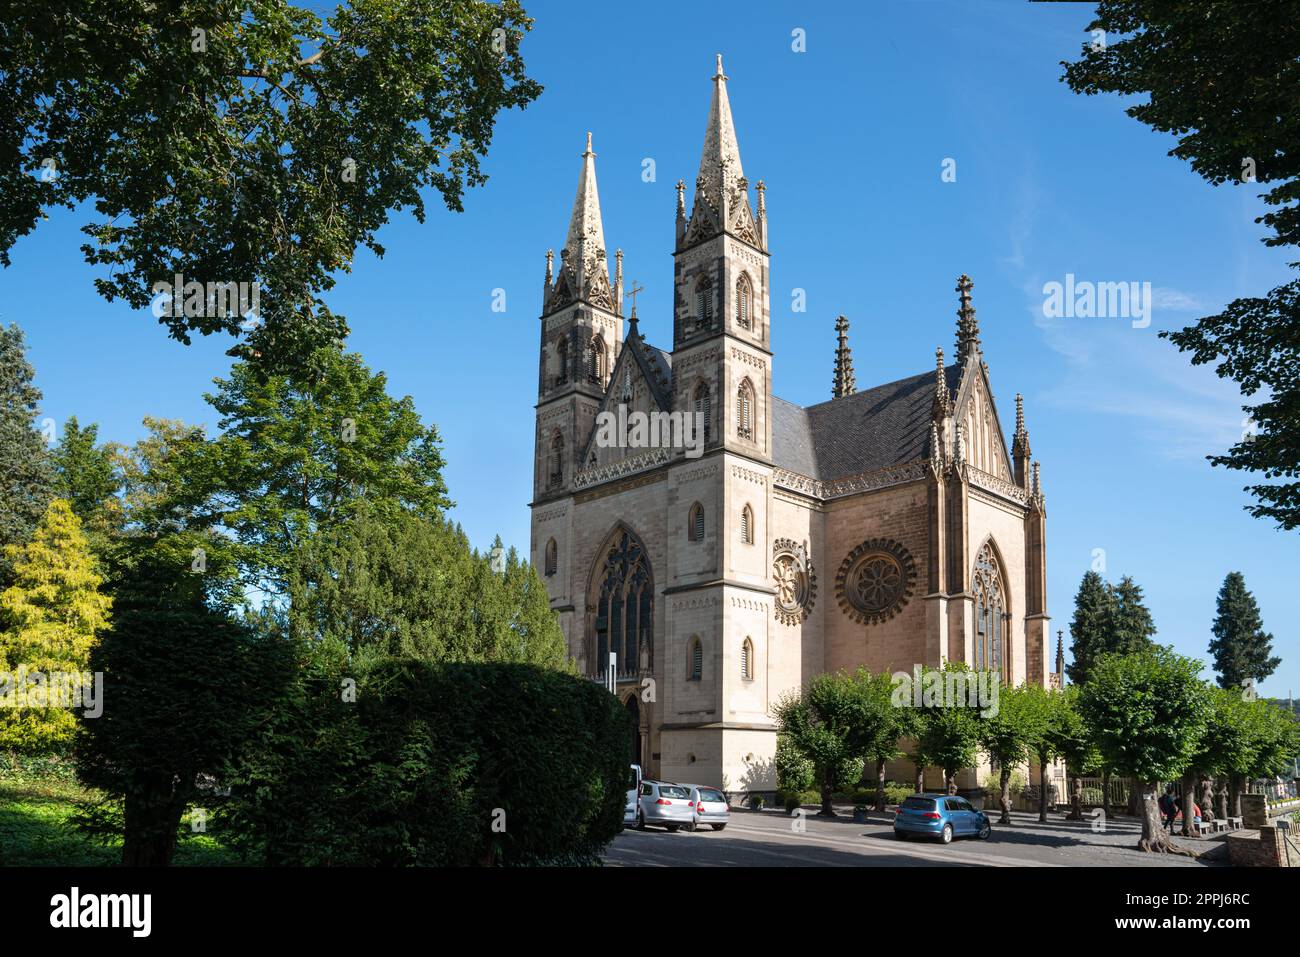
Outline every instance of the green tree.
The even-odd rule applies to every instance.
[[[100,552],[107,536],[120,529],[122,518],[121,502],[116,496],[122,486],[121,465],[122,450],[114,443],[98,444],[98,424],[82,428],[74,415],[65,422],[62,439],[49,455],[54,473],[54,492],[69,503],[96,549]]]
[[[367,503],[361,503],[350,519],[315,536],[302,546],[291,611],[295,634],[340,643],[358,664],[392,658],[432,661],[514,661],[561,669],[568,663],[564,638],[550,608],[547,594],[532,565],[520,561],[511,549],[502,575],[492,573],[487,558],[473,554],[463,533],[446,520],[402,513],[385,520]]]
[[[0,588],[12,582],[13,566],[4,548],[26,543],[45,512],[52,496],[53,478],[41,434],[33,427],[42,393],[33,383],[35,373],[27,359],[24,335],[16,324],[0,328]]]
[[[1070,625],[1072,662],[1066,669],[1071,682],[1076,685],[1081,685],[1087,680],[1088,672],[1096,658],[1109,649],[1108,634],[1108,621],[1113,603],[1113,597],[1107,584],[1098,572],[1090,570],[1084,574],[1075,599],[1075,611]]]
[[[779,734],[785,736],[791,747],[813,765],[822,800],[819,816],[834,817],[832,794],[845,785],[856,784],[861,777],[863,748],[857,737],[863,725],[863,711],[867,707],[860,684],[850,675],[838,672],[817,674],[804,692],[789,692],[780,699],[774,709]]]
[[[947,794],[956,794],[956,773],[974,766],[978,755],[982,725],[978,706],[972,703],[969,692],[971,684],[979,680],[979,673],[971,670],[964,664],[949,661],[942,670],[924,669],[923,678],[927,692],[923,706],[923,718],[918,741],[920,752],[927,756],[930,763],[943,769]],[[931,700],[928,694],[932,674],[942,683],[944,693]]]
[[[171,525],[224,531],[240,546],[246,584],[263,592],[273,603],[282,603],[319,583],[301,580],[300,552],[315,535],[344,524],[365,504],[377,521],[394,521],[404,513],[435,520],[449,504],[441,472],[443,461],[437,428],[423,425],[409,396],[398,400],[387,395],[385,375],[371,372],[358,356],[331,345],[317,349],[303,367],[290,373],[269,374],[247,362],[235,362],[229,380],[218,380],[218,391],[205,397],[221,415],[221,434],[210,441],[170,423],[144,451],[149,458],[129,477],[128,488],[143,488],[142,522],[147,526]]]
[[[5,546],[14,570],[14,583],[0,595],[0,613],[5,627],[0,631],[0,671],[36,673],[48,682],[53,675],[85,674],[91,647],[108,624],[111,601],[100,589],[102,582],[76,516],[66,501],[54,498],[27,544]],[[0,748],[30,753],[60,752],[70,742],[77,723],[69,706],[34,706],[0,709]]]
[[[1088,32],[1105,31],[1106,43],[1085,43],[1080,60],[1064,65],[1064,79],[1077,94],[1116,93],[1137,98],[1125,112],[1155,130],[1178,138],[1170,155],[1190,163],[1193,170],[1214,186],[1231,183],[1270,185],[1261,198],[1272,208],[1256,220],[1273,232],[1263,240],[1269,246],[1300,245],[1300,121],[1294,106],[1294,92],[1300,80],[1300,37],[1291,27],[1298,15],[1294,2],[1255,4],[1216,0],[1197,3],[1169,3],[1158,0],[1100,0]],[[1257,501],[1248,511],[1290,530],[1300,526],[1300,280],[1278,286],[1265,296],[1235,299],[1223,311],[1176,332],[1160,332],[1199,365],[1215,363],[1218,376],[1234,380],[1244,395],[1266,394],[1266,400],[1244,408],[1256,426],[1224,454],[1208,456],[1211,464],[1262,475],[1268,481],[1246,487]]]
[[[919,710],[906,705],[898,706],[894,699],[895,679],[888,671],[873,675],[864,672],[858,677],[869,700],[879,702],[872,707],[872,712],[878,716],[878,731],[869,738],[864,749],[864,756],[873,766],[876,784],[874,809],[883,812],[886,806],[885,771],[887,762],[904,755],[899,743],[902,739],[914,738],[920,733],[922,722]]]
[[[542,90],[525,72],[519,45],[532,23],[516,0],[371,0],[338,5],[327,19],[284,0],[222,0],[161,5],[135,0],[92,1],[45,11],[10,4],[0,22],[0,94],[8,108],[0,148],[0,263],[18,238],[34,229],[52,207],[92,204],[97,217],[82,229],[91,239],[81,248],[89,264],[110,267],[95,286],[101,295],[141,308],[150,305],[152,284],[178,273],[195,282],[259,282],[261,323],[250,337],[248,352],[269,364],[306,356],[315,345],[344,336],[345,324],[321,300],[363,246],[383,256],[376,234],[393,212],[408,209],[423,223],[425,189],[433,187],[450,210],[460,211],[464,189],[486,182],[479,160],[486,155],[499,111],[527,106]],[[202,315],[163,316],[172,336],[188,344],[192,332],[239,334],[242,314],[208,309]]]
[[[996,712],[985,717],[979,727],[980,747],[999,771],[1001,824],[1011,824],[1010,783],[1013,769],[1029,761],[1031,749],[1045,735],[1049,716],[1044,697],[1030,689],[1028,685],[1000,688]]]
[[[1231,572],[1226,576],[1217,597],[1217,612],[1212,628],[1213,638],[1209,646],[1220,686],[1226,689],[1239,689],[1249,680],[1261,681],[1273,673],[1281,662],[1280,658],[1271,655],[1273,635],[1264,632],[1258,605],[1253,594],[1246,589],[1243,575],[1239,572]]]
[[[78,775],[85,784],[105,792],[107,805],[122,804],[122,864],[129,866],[165,866],[171,862],[183,814],[191,803],[210,804],[240,749],[266,720],[293,668],[289,644],[258,632],[232,617],[230,609],[238,594],[231,572],[210,540],[191,534],[130,538],[115,554],[113,627],[91,653],[91,667],[105,676],[104,714],[85,720],[75,748]],[[199,546],[210,554],[203,574],[192,571],[192,551]],[[94,830],[115,815],[87,815],[83,821]]]
[[[1112,590],[1112,601],[1108,609],[1105,625],[1107,636],[1107,644],[1103,652],[1124,655],[1141,651],[1152,646],[1151,638],[1157,631],[1150,612],[1144,602],[1141,587],[1129,576],[1124,576]]]
[[[1195,755],[1210,719],[1213,698],[1210,687],[1199,678],[1200,662],[1178,656],[1160,647],[1128,655],[1106,656],[1096,663],[1089,681],[1080,691],[1078,706],[1102,756],[1116,773],[1135,778],[1141,788],[1143,807],[1143,830],[1138,846],[1143,851],[1176,851],[1161,828],[1157,803],[1159,781],[1178,779]]]

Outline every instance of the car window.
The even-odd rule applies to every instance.
[[[699,793],[700,795],[699,800],[714,803],[725,803],[726,799],[719,791],[711,789],[702,789]]]
[[[675,785],[663,785],[660,789],[660,795],[669,798],[674,798],[685,799],[689,797],[689,793],[687,789],[683,787]]]
[[[946,809],[949,811],[956,811],[965,810],[962,806],[963,802],[959,799],[953,798],[946,799]]]
[[[963,811],[975,811],[974,807],[966,800],[963,799],[958,801],[959,809]]]
[[[649,783],[643,783],[641,790],[641,795],[653,795],[653,785]]]
[[[933,799],[922,798],[918,797],[909,797],[904,800],[901,806],[906,809],[921,810],[929,811],[934,809],[935,803]]]

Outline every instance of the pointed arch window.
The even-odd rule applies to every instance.
[[[694,542],[703,542],[705,537],[705,516],[703,506],[697,501],[691,507],[688,517],[688,540]]]
[[[556,575],[558,550],[556,540],[552,537],[546,545],[544,561],[544,573],[547,577]]]
[[[743,544],[753,544],[754,541],[753,512],[749,505],[745,505],[742,510],[741,523],[741,539]]]
[[[599,338],[591,339],[588,350],[588,379],[593,382],[600,382],[602,378],[603,343]]]
[[[625,531],[614,542],[605,554],[602,585],[595,613],[596,653],[594,669],[599,674],[608,668],[610,652],[617,655],[617,674],[622,677],[634,677],[640,670],[652,668],[653,620],[653,578],[649,562],[638,541]]]
[[[697,330],[711,327],[713,318],[713,290],[711,281],[706,278],[702,278],[695,287],[695,325]]]
[[[977,555],[973,580],[973,590],[975,597],[975,619],[974,666],[975,670],[988,670],[996,672],[1005,680],[1010,680],[1010,657],[1007,650],[1010,616],[1007,605],[1004,577],[991,541],[982,547]]]
[[[736,408],[737,422],[737,432],[740,438],[753,440],[753,415],[754,393],[752,386],[747,379],[740,384],[737,393],[737,404]]]
[[[705,383],[699,383],[694,391],[693,401],[694,405],[694,411],[697,416],[697,423],[702,423],[703,437],[705,442],[709,441],[711,428],[711,396],[709,386]]]
[[[750,638],[746,637],[742,643],[741,654],[741,678],[744,680],[752,680],[754,675],[754,647]]]
[[[737,320],[740,327],[746,330],[752,329],[752,309],[753,297],[752,286],[747,275],[742,274],[736,284],[736,298]]]
[[[552,438],[549,452],[548,487],[557,487],[563,484],[564,442],[562,435],[557,431]]]
[[[702,644],[698,637],[693,636],[690,642],[687,664],[687,674],[690,681],[702,681],[702,663],[703,659]]]

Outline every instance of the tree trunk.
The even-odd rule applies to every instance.
[[[1040,753],[1039,757],[1040,765],[1040,790],[1039,813],[1039,823],[1047,823],[1047,810],[1048,792],[1047,773],[1048,759],[1046,753]]]
[[[124,803],[124,819],[122,865],[130,867],[165,867],[170,865],[176,847],[179,824],[188,802],[184,797],[171,793],[170,788],[165,792],[127,793]]]
[[[876,760],[876,783],[875,810],[883,812],[885,809],[885,773],[886,761],[882,757]]]
[[[832,802],[833,785],[831,772],[828,768],[823,771],[821,787],[821,795],[822,805],[820,810],[818,816],[823,817],[835,817]]]
[[[957,787],[955,781],[956,769],[944,768],[945,784],[945,790],[948,795],[957,795]]]
[[[1214,781],[1214,795],[1216,812],[1215,816],[1219,819],[1226,819],[1228,816],[1228,788],[1226,776],[1217,776]]]
[[[1182,816],[1183,820],[1181,834],[1185,837],[1195,837],[1200,835],[1195,822],[1194,806],[1195,802],[1195,779],[1193,774],[1187,772],[1181,779],[1182,809]]]
[[[1142,834],[1138,844],[1138,850],[1160,853],[1171,853],[1195,856],[1194,852],[1183,849],[1172,843],[1166,834],[1162,825],[1158,803],[1159,782],[1151,781],[1135,785],[1134,792],[1139,794],[1142,810]]]
[[[1111,813],[1110,796],[1111,773],[1108,771],[1103,771],[1102,778],[1102,782],[1103,798],[1102,805],[1105,817],[1109,817]]]
[[[915,789],[916,793],[924,793],[925,789],[924,778],[925,767],[922,765],[917,764],[916,768]]]
[[[1130,816],[1138,817],[1144,814],[1143,803],[1144,799],[1141,792],[1141,788],[1134,783],[1130,788],[1127,812]]]
[[[1229,817],[1242,817],[1241,802],[1241,797],[1243,789],[1244,777],[1238,774],[1231,774],[1229,778]]]
[[[1081,821],[1084,819],[1082,808],[1082,797],[1083,789],[1082,778],[1077,775],[1071,776],[1071,811],[1069,817],[1070,820]]]
[[[1010,789],[1011,771],[1010,766],[1004,765],[1000,773],[1000,801],[1001,815],[998,823],[1009,825],[1011,821],[1010,813],[1011,807]]]

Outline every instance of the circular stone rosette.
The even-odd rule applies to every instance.
[[[845,614],[858,623],[871,624],[889,620],[905,606],[913,593],[916,577],[915,564],[909,552],[899,543],[890,539],[871,539],[857,546],[842,562],[836,578],[836,599]]]
[[[802,546],[790,539],[778,539],[774,542],[773,559],[773,575],[776,586],[775,614],[778,621],[787,625],[798,625],[807,618],[814,606],[817,590],[815,571]]]

